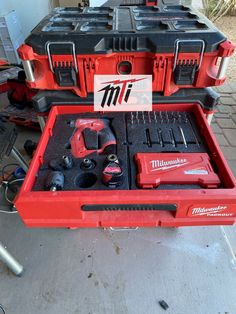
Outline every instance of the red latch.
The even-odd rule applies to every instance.
[[[228,57],[232,56],[235,50],[235,46],[236,47],[231,41],[224,41],[224,42],[220,44],[219,49],[219,56],[222,57]]]
[[[158,0],[146,0],[146,6],[156,6],[158,4]]]
[[[21,60],[34,60],[34,52],[32,48],[32,47],[29,46],[25,44],[22,44],[18,49],[18,53]]]

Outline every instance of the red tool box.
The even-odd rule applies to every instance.
[[[71,90],[81,97],[85,97],[94,91],[94,75],[139,74],[152,75],[153,79],[152,86],[154,92],[160,92],[167,96],[172,94],[181,88],[200,88],[222,84],[225,80],[225,75],[229,58],[233,53],[235,47],[215,26],[194,8],[186,6],[165,4],[165,1],[158,1],[158,6],[132,6],[89,8],[58,8],[42,20],[19,49],[19,53],[24,65],[29,87],[36,89],[51,90]]]
[[[199,102],[174,104],[153,104],[153,112],[94,112],[92,104],[76,106],[70,105],[54,106],[51,110],[46,126],[22,188],[15,202],[20,215],[27,226],[36,227],[146,227],[157,226],[168,227],[233,224],[236,219],[236,182],[209,126]],[[81,146],[73,147],[75,138],[81,140]],[[82,150],[84,156],[79,156]]]

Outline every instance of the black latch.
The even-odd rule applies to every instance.
[[[179,62],[176,66],[174,72],[174,81],[176,85],[193,85],[195,78],[196,73],[198,65],[197,66],[197,61],[192,61],[186,60],[188,61],[179,61]]]
[[[57,83],[59,86],[66,87],[76,86],[77,85],[76,72],[73,66],[72,65],[67,63],[66,65],[60,64],[58,66],[54,66],[54,71]]]

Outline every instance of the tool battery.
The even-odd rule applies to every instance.
[[[35,27],[18,51],[24,67],[27,77],[28,86],[34,89],[45,90],[70,90],[81,97],[86,97],[88,93],[94,93],[94,75],[153,75],[152,92],[160,92],[167,97],[182,88],[200,88],[220,85],[224,82],[227,65],[235,47],[210,21],[191,6],[168,4],[164,0],[160,0],[156,6],[87,7],[83,8],[56,8]]]

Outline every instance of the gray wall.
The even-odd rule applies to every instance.
[[[8,12],[12,10],[15,10],[22,26],[23,34],[24,37],[27,37],[29,33],[37,24],[44,16],[48,14],[51,8],[54,3],[50,0],[0,0],[0,13],[1,15]]]
[[[104,4],[107,0],[90,0],[90,6],[93,7],[99,6]]]

